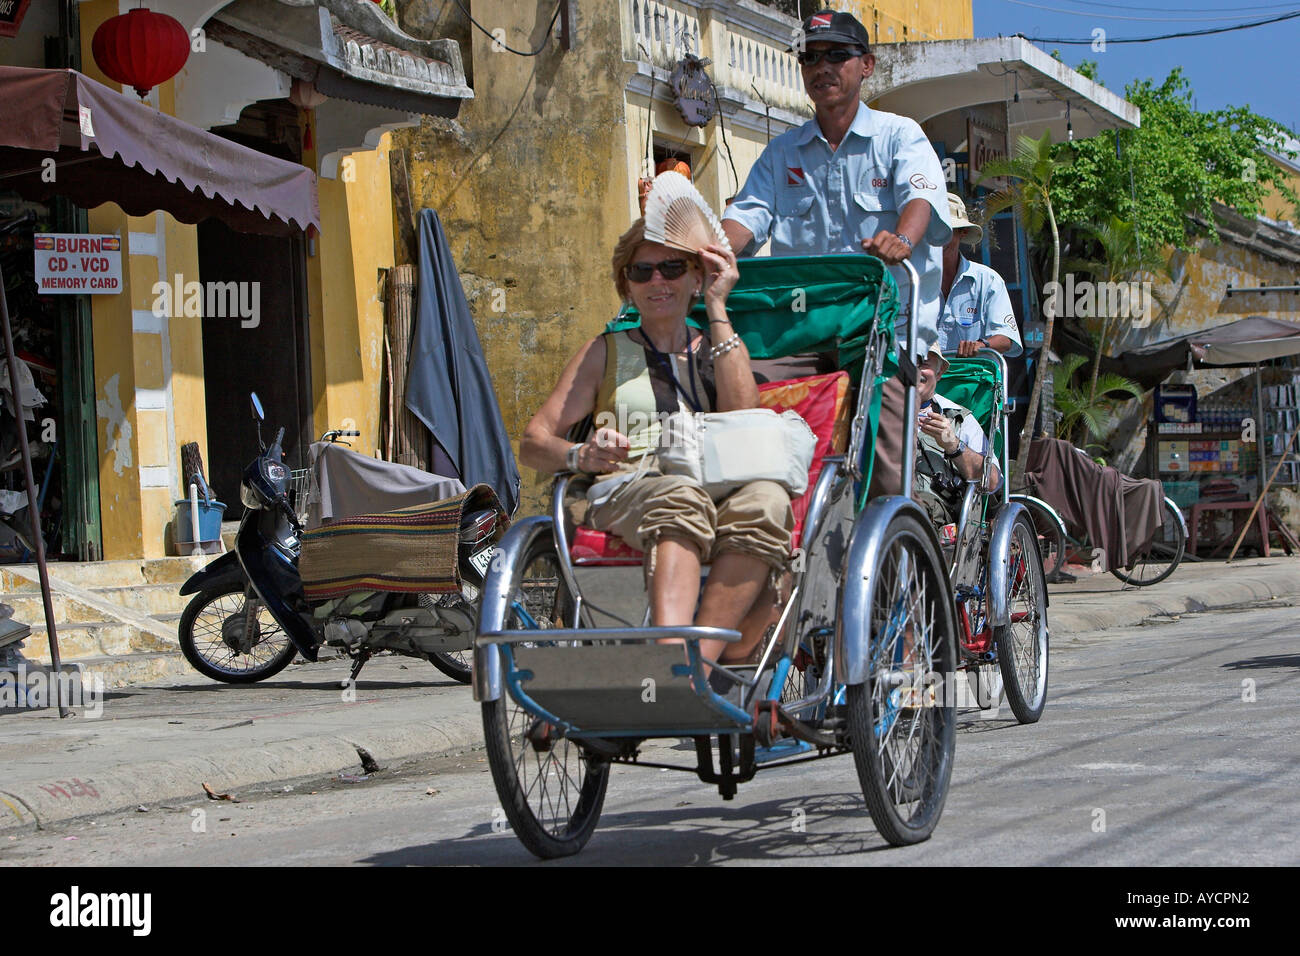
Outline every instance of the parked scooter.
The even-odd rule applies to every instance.
[[[298,654],[314,662],[322,645],[342,648],[354,661],[349,680],[354,680],[374,651],[386,649],[408,656],[426,659],[449,677],[469,683],[476,618],[475,601],[494,547],[499,513],[492,509],[467,511],[461,521],[458,555],[462,592],[441,595],[364,592],[338,601],[307,603],[298,569],[302,525],[288,497],[289,469],[283,464],[282,427],[269,447],[262,443],[263,408],[255,392],[250,398],[261,452],[243,473],[239,497],[245,506],[234,548],[189,578],[179,593],[196,595],[181,616],[178,636],[185,658],[203,675],[228,683],[253,683],[277,674]],[[357,431],[327,431],[321,441],[332,443]]]

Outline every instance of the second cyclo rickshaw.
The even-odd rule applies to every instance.
[[[1007,703],[1020,724],[1037,722],[1046,704],[1048,673],[1048,593],[1037,531],[1031,512],[1009,492],[1010,474],[1006,440],[1007,417],[1006,400],[1007,368],[1001,353],[985,347],[969,357],[947,354],[950,364],[938,384],[937,393],[971,412],[986,437],[982,478],[965,483],[945,554],[956,603],[959,667],[968,673],[977,706],[986,710],[998,708],[1004,690]],[[1000,485],[990,494],[982,491],[995,464],[1001,475]]]
[[[484,583],[474,664],[474,693],[481,705],[489,764],[505,815],[528,850],[545,859],[579,852],[597,825],[613,763],[692,771],[728,799],[759,771],[851,752],[873,824],[892,845],[916,844],[934,832],[947,796],[954,752],[958,609],[938,534],[919,504],[901,494],[866,499],[883,384],[893,371],[898,288],[878,260],[864,255],[745,259],[727,305],[733,325],[756,360],[829,352],[838,366],[831,389],[813,389],[805,378],[769,406],[807,411],[808,392],[837,395],[831,415],[804,414],[820,437],[807,492],[794,503],[796,526],[790,587],[755,665],[739,666],[702,659],[700,639],[740,640],[740,632],[702,627],[596,626],[608,597],[592,593],[591,575],[610,563],[641,563],[568,521],[565,496],[575,475],[558,474],[549,515],[517,520],[504,537]],[[695,767],[645,761],[642,743],[657,738],[687,738],[694,743]],[[916,404],[914,369],[906,395],[903,482],[910,489],[915,459]],[[904,355],[915,355],[916,276],[906,263],[913,291]],[[1006,538],[1019,508],[998,510],[990,539]],[[990,598],[985,606],[991,627],[1008,625],[1007,601]]]

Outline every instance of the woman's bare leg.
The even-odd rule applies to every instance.
[[[788,593],[790,577],[788,571],[782,578],[779,591],[773,591],[771,587],[766,586],[740,624],[741,640],[727,649],[720,660],[724,663],[741,663],[747,661],[768,634],[769,627],[775,625],[784,606],[780,603],[780,595]]]
[[[765,589],[769,568],[761,559],[741,552],[728,551],[718,555],[710,570],[695,623],[700,626],[709,626],[727,629],[738,629]],[[708,640],[700,642],[701,654],[716,661],[728,645],[723,641]]]
[[[655,545],[654,570],[650,583],[651,623],[655,626],[671,626],[690,625],[693,621],[700,592],[701,559],[695,546],[683,540],[671,537],[660,537]]]

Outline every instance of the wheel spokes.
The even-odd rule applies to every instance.
[[[240,652],[228,645],[222,635],[225,620],[232,619],[242,622],[247,612],[243,594],[227,593],[217,596],[196,615],[191,629],[195,650],[213,668],[232,674],[239,674],[260,669],[284,652],[288,637],[260,601],[255,610],[255,623],[259,640],[246,652]]]
[[[872,691],[873,727],[876,743],[874,760],[890,802],[901,808],[912,805],[903,815],[910,820],[924,813],[926,801],[933,792],[941,743],[937,725],[943,687],[935,687],[937,658],[935,601],[943,596],[932,593],[929,577],[921,571],[924,560],[901,542],[882,561],[880,599],[873,607],[871,658],[875,675]]]

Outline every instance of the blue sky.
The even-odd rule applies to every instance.
[[[1098,62],[1100,78],[1109,89],[1121,94],[1131,80],[1149,77],[1161,82],[1173,67],[1181,65],[1192,86],[1198,109],[1210,110],[1228,106],[1246,106],[1295,130],[1300,130],[1300,84],[1296,70],[1300,39],[1300,18],[1218,35],[1119,45],[1113,40],[1229,26],[1300,10],[1300,1],[1228,0],[1132,0],[973,0],[974,32],[977,37],[1021,33],[1028,37],[1091,38],[1095,29],[1105,30],[1108,43],[1103,53],[1084,45],[1038,42],[1047,53],[1059,48],[1063,61],[1074,67],[1086,59]]]

